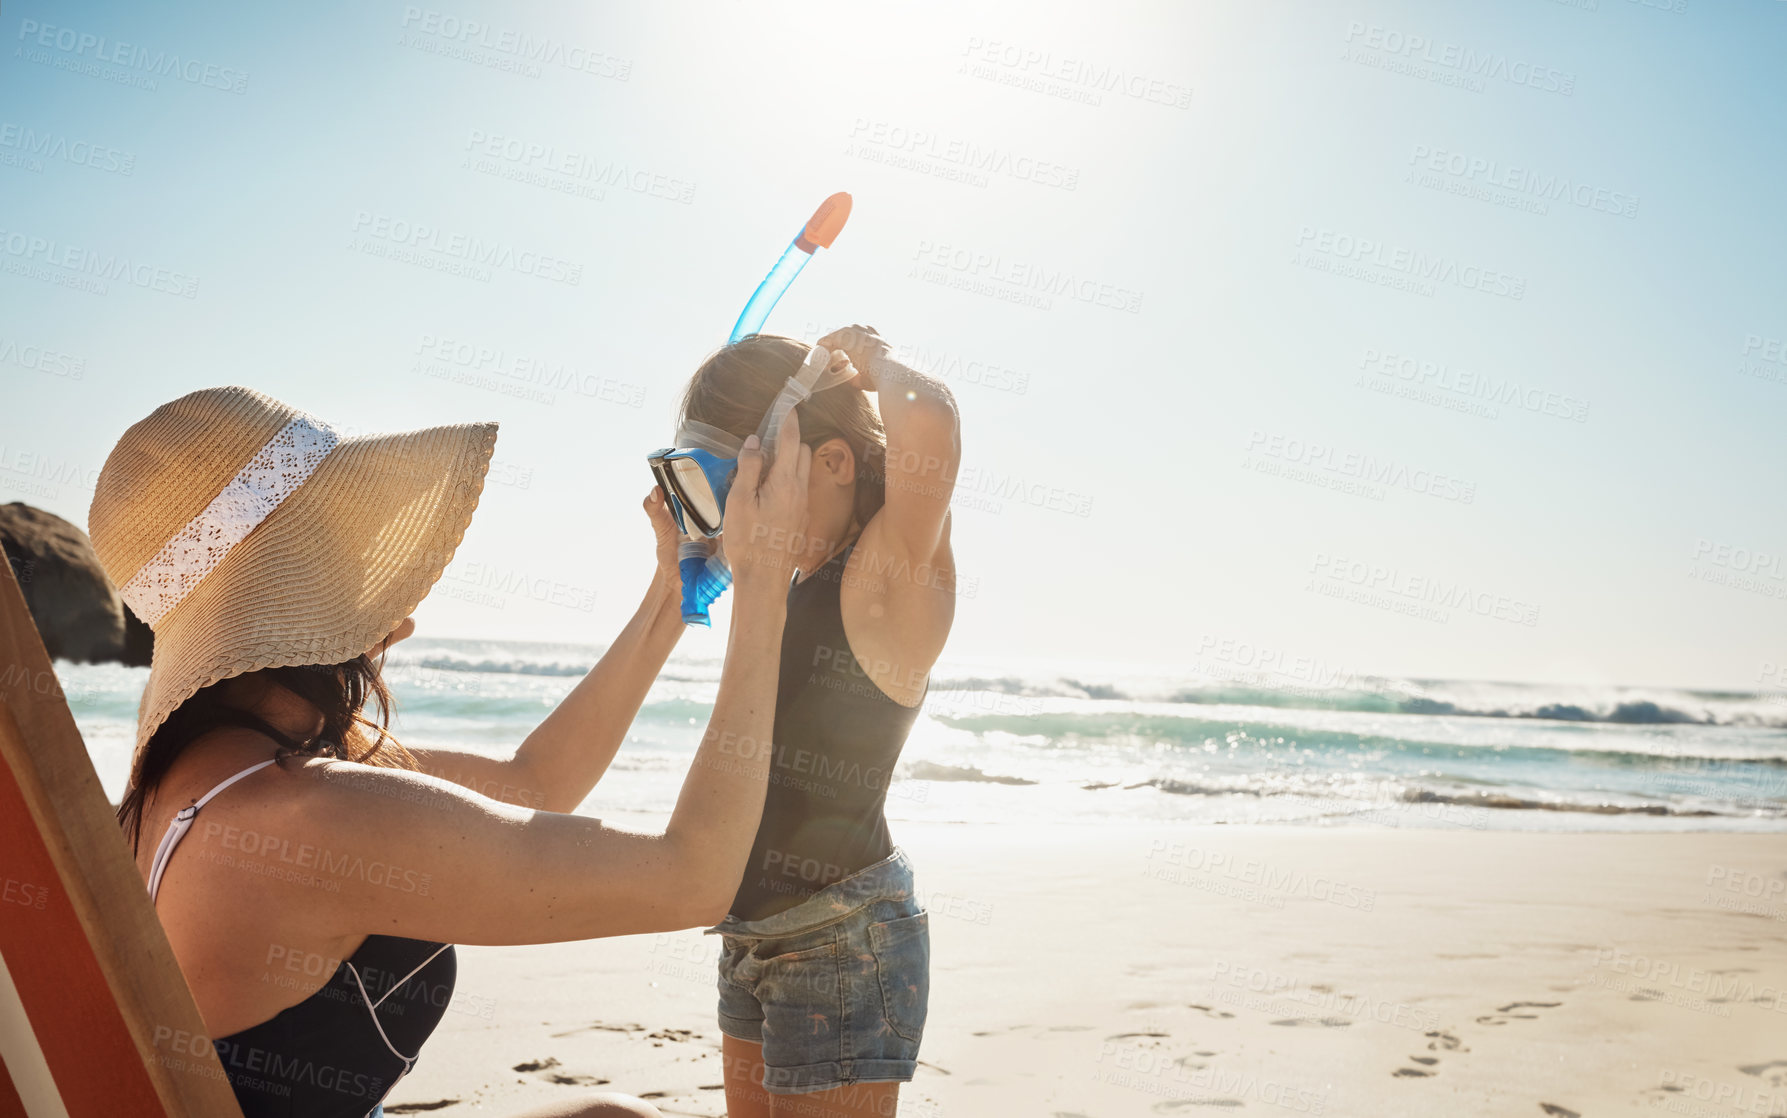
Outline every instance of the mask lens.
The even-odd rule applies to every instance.
[[[715,534],[721,526],[722,510],[705,473],[697,462],[685,457],[669,460],[676,493],[693,520],[704,534]]]
[[[674,519],[679,530],[687,534],[689,529],[685,521],[683,506],[677,494],[673,479],[665,467],[662,459],[654,457],[648,460],[655,480]]]

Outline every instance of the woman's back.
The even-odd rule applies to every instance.
[[[286,771],[271,759],[256,760],[201,788],[217,772],[274,750],[276,743],[248,729],[214,732],[179,759],[146,815],[138,865],[246,1118],[294,1115],[365,1115],[409,1069],[450,1002],[456,973],[456,954],[448,944],[384,935],[322,936],[303,919],[314,893],[339,890],[342,875],[402,877],[402,869],[332,848],[289,809],[313,783],[302,770]]]

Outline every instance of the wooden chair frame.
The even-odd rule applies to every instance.
[[[1,986],[0,1040],[0,1116],[30,1113],[79,1118],[150,1115],[241,1118],[240,1110],[102,787],[9,563],[0,563],[0,957],[12,982]]]

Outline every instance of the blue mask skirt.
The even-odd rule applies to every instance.
[[[732,579],[729,569],[716,553],[710,553],[708,544],[699,540],[686,540],[679,547],[679,568],[683,583],[682,617],[686,625],[711,626],[709,608],[724,592],[731,583]]]

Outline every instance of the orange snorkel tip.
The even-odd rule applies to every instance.
[[[810,255],[820,248],[829,248],[848,220],[852,205],[851,195],[846,192],[837,192],[825,199],[816,210],[795,242],[796,247]]]
[[[728,338],[731,343],[760,330],[771,309],[820,248],[830,246],[846,222],[852,207],[851,194],[839,192],[827,198],[816,210],[798,235],[785,249],[775,265],[754,292]]]

